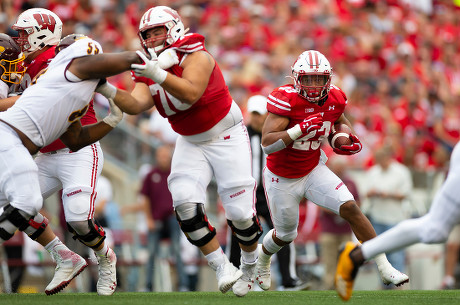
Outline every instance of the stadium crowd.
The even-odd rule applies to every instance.
[[[214,1],[192,0],[159,1],[147,0],[136,1],[50,0],[37,1],[25,0],[4,0],[0,8],[0,30],[11,34],[10,26],[20,12],[31,7],[45,7],[55,12],[65,23],[63,36],[75,32],[87,34],[101,42],[107,52],[140,49],[137,33],[140,18],[146,8],[157,5],[167,5],[178,10],[190,32],[199,32],[206,36],[208,49],[220,64],[233,97],[243,110],[248,98],[256,94],[268,95],[273,88],[289,82],[290,68],[295,59],[303,50],[312,49],[320,50],[330,61],[334,69],[334,83],[344,90],[349,100],[347,113],[364,145],[363,151],[352,158],[355,167],[366,168],[373,164],[371,148],[387,142],[392,145],[399,161],[416,170],[440,169],[444,167],[454,145],[460,136],[460,41],[460,8],[451,1],[405,1],[401,0],[381,1],[365,0],[357,1],[335,0],[316,1],[308,0],[287,1],[275,0],[265,1],[255,0],[251,1],[219,0]],[[111,80],[119,87],[129,89],[134,85],[128,72]],[[129,119],[134,124],[139,124],[142,116]]]
[[[56,13],[64,23],[63,37],[71,33],[87,34],[101,43],[106,53],[141,49],[137,34],[140,17],[151,6],[166,5],[176,9],[191,32],[199,32],[206,37],[206,47],[219,63],[233,98],[244,111],[249,97],[258,94],[266,96],[275,88],[289,82],[290,67],[300,53],[309,49],[319,50],[329,59],[334,70],[333,83],[343,89],[349,100],[346,113],[363,144],[363,151],[348,158],[355,169],[369,169],[374,163],[374,149],[385,144],[391,146],[397,160],[415,171],[445,170],[450,154],[460,137],[460,7],[448,0],[417,1],[403,0],[378,1],[374,0],[294,0],[290,1],[274,0],[213,0],[170,0],[3,0],[0,6],[0,31],[14,36],[11,25],[22,11],[34,7],[44,7]],[[128,72],[109,79],[116,86],[129,91],[135,86]],[[126,119],[130,123],[139,126],[149,117],[146,113]]]

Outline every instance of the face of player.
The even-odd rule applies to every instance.
[[[328,78],[328,76],[324,75],[303,75],[301,78],[301,84],[302,86],[311,87],[318,87],[326,85]]]
[[[167,31],[166,27],[162,26],[158,27],[155,27],[147,30],[145,34],[146,42],[148,48],[155,48],[153,47],[161,46],[165,44],[166,37],[167,35]]]

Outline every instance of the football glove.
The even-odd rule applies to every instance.
[[[158,62],[158,58],[153,48],[149,48],[148,51],[151,57],[150,61],[141,51],[136,51],[139,57],[143,60],[144,64],[132,64],[131,67],[135,75],[139,77],[146,77],[152,79],[155,83],[159,84],[163,83],[167,76],[167,72],[161,68]]]
[[[341,148],[334,148],[333,151],[338,154],[341,155],[352,155],[358,153],[362,150],[362,145],[360,141],[356,135],[350,134],[349,136],[352,142],[350,145],[343,145],[339,147]]]
[[[307,134],[315,130],[319,130],[322,127],[323,121],[321,114],[317,113],[319,114],[314,114],[304,119],[299,125],[302,132],[302,134]]]

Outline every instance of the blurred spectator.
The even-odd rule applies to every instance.
[[[411,173],[408,168],[394,159],[391,147],[383,146],[376,150],[375,155],[375,160],[376,164],[369,169],[366,176],[366,180],[368,185],[366,194],[369,200],[368,216],[377,234],[378,235],[388,230],[403,220],[408,218],[410,214],[407,203],[413,188]],[[405,270],[405,252],[402,250],[386,254],[389,261],[394,267],[402,272]]]
[[[339,249],[342,243],[352,240],[352,231],[348,223],[343,218],[329,210],[321,207],[320,211],[319,222],[321,229],[319,237],[320,255],[320,260],[324,267],[324,275],[322,279],[322,289],[327,290],[334,290],[334,277],[337,261],[337,249]],[[344,183],[354,197],[357,204],[360,205],[359,193],[355,183],[348,174],[347,168],[348,166],[348,157],[337,155],[328,160],[327,165]]]
[[[155,258],[158,257],[160,248],[160,241],[169,238],[171,247],[170,251],[175,263],[178,280],[178,291],[184,291],[188,290],[187,279],[181,256],[181,248],[180,243],[181,235],[181,231],[174,212],[171,194],[168,189],[167,178],[170,173],[172,154],[173,149],[169,146],[164,145],[157,148],[156,153],[156,164],[147,174],[143,180],[140,194],[139,205],[124,206],[123,213],[132,212],[141,210],[145,212],[148,229],[148,241],[149,257],[147,266],[146,283],[146,291],[154,291],[154,280]]]

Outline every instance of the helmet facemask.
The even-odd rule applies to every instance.
[[[294,81],[294,86],[298,94],[303,98],[312,103],[318,104],[320,106],[324,105],[324,104],[327,99],[330,88],[332,75],[332,69],[326,57],[318,51],[310,50],[302,53],[297,59],[292,68],[292,77]]]
[[[9,83],[15,84],[19,84],[21,81],[25,71],[24,67],[22,64],[25,58],[21,51],[19,45],[15,42],[13,38],[6,34],[0,33],[0,77],[2,81]]]

